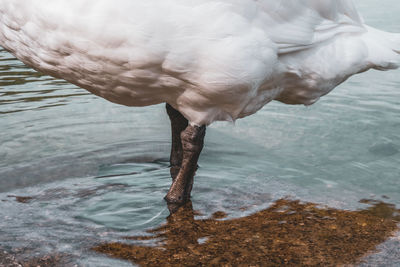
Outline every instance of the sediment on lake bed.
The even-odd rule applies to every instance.
[[[257,266],[298,265],[332,265],[353,264],[359,262],[362,257],[375,250],[377,245],[382,243],[391,236],[398,227],[400,216],[394,205],[376,201],[362,201],[372,205],[365,210],[351,211],[318,207],[317,204],[281,199],[269,208],[245,217],[232,219],[223,219],[222,213],[217,214],[209,219],[195,219],[194,212],[190,203],[168,218],[166,224],[148,231],[153,236],[128,237],[132,243],[137,241],[138,245],[133,245],[126,242],[104,243],[92,249],[116,258],[125,259],[142,266],[227,266],[250,265]],[[144,246],[139,244],[140,240],[156,240],[156,246]]]

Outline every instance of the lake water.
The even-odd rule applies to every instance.
[[[119,240],[122,236],[141,235],[147,229],[156,227],[164,222],[169,213],[163,200],[171,182],[168,166],[170,143],[169,121],[163,105],[140,108],[130,108],[112,104],[66,82],[42,75],[27,67],[0,48],[0,248],[22,255],[39,255],[59,252],[74,256],[77,263],[83,266],[130,266],[129,262],[119,261],[92,252],[89,248],[99,242]],[[269,207],[276,199],[287,198],[308,201],[335,208],[352,210],[365,207],[360,199],[376,199],[400,206],[400,70],[386,72],[370,71],[352,78],[312,106],[290,106],[279,103],[271,103],[254,115],[238,121],[234,125],[227,123],[216,123],[209,127],[192,194],[193,208],[207,217],[217,211],[227,212],[229,218],[242,217]],[[381,1],[359,0],[358,6],[368,24],[393,32],[400,32],[400,5],[394,0]],[[399,252],[400,238],[398,234],[381,245],[380,250],[366,258],[366,265],[382,264],[400,266]]]

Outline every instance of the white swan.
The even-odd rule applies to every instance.
[[[0,44],[26,64],[44,73],[62,78],[110,101],[129,106],[143,106],[166,102],[173,129],[173,142],[171,156],[171,172],[174,181],[167,196],[169,203],[181,203],[189,199],[198,157],[202,148],[205,126],[217,120],[233,121],[254,113],[273,99],[286,103],[310,105],[352,75],[373,68],[382,70],[396,68],[400,61],[400,35],[385,32],[366,26],[351,0],[116,0],[32,0],[28,1],[0,0]]]

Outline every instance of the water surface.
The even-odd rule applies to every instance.
[[[100,242],[120,241],[125,236],[147,235],[146,229],[157,227],[166,221],[168,211],[162,199],[170,184],[168,165],[170,131],[168,119],[163,105],[140,108],[130,108],[112,104],[66,82],[42,75],[27,67],[2,49],[0,59],[0,247],[14,254],[31,256],[47,254],[64,253],[82,266],[130,266],[129,262],[121,262],[93,252],[89,249]],[[281,198],[297,199],[335,208],[352,210],[368,207],[359,200],[372,198],[400,206],[400,70],[388,72],[371,71],[352,78],[311,107],[291,106],[272,102],[256,114],[232,124],[216,123],[207,130],[205,147],[201,156],[193,193],[193,208],[201,213],[197,219],[207,218],[217,211],[225,212],[229,219],[248,216],[267,208]],[[385,30],[400,32],[399,5],[394,0],[387,0],[379,3],[370,0],[357,2],[368,23]],[[395,266],[400,264],[399,254],[400,238],[398,234],[380,245],[380,250],[365,258],[368,265],[383,263]]]

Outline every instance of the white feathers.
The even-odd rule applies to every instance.
[[[194,124],[209,124],[216,120],[232,120],[252,114],[273,99],[287,103],[310,105],[351,75],[371,68],[386,69],[395,67],[398,62],[400,46],[400,36],[375,30],[364,25],[352,2],[348,0],[258,0],[96,0],[31,0],[29,4],[13,0],[0,0],[0,45],[7,49],[27,64],[45,73],[63,78],[113,102],[133,106],[141,106],[167,102],[176,108]]]

